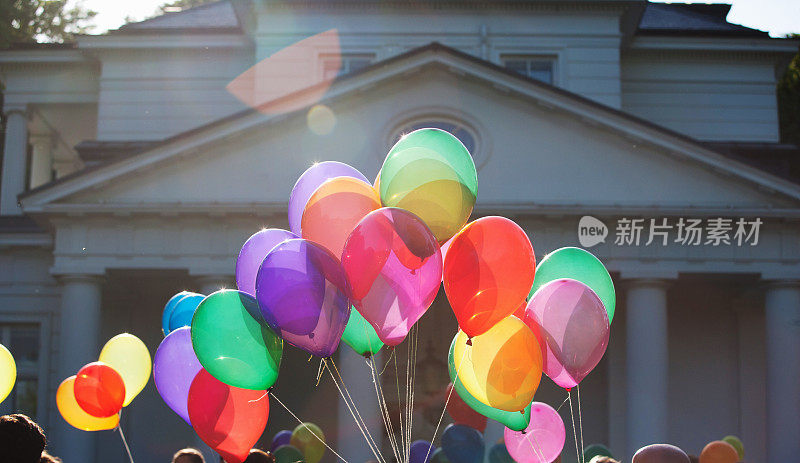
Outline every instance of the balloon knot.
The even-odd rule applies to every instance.
[[[313,333],[309,333],[309,339],[314,339],[314,333],[312,332]]]
[[[467,347],[468,346],[470,346],[474,345],[472,343],[472,338],[468,338],[466,342]]]
[[[571,392],[571,388],[565,388],[568,393],[570,393]]]
[[[522,431],[519,432],[524,435],[526,434],[526,430],[522,430]]]
[[[274,386],[270,386],[266,391],[267,395],[268,394],[272,393]]]
[[[370,359],[372,355],[372,353],[368,351],[364,355],[365,359]]]
[[[525,411],[524,410],[520,410],[520,414],[524,415],[525,413]]]

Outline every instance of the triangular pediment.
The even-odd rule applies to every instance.
[[[720,155],[691,139],[562,90],[513,75],[506,70],[439,45],[433,45],[373,66],[359,74],[332,82],[319,103],[329,108],[336,121],[330,134],[317,134],[309,124],[309,111],[302,110],[284,114],[267,114],[251,111],[170,139],[144,152],[29,193],[23,199],[23,208],[30,213],[65,211],[200,211],[221,209],[246,212],[258,208],[283,210],[294,180],[313,162],[331,159],[351,164],[373,178],[398,129],[411,122],[440,119],[461,121],[476,137],[476,162],[479,166],[478,209],[494,210],[647,209],[748,210],[800,208],[800,187]]]

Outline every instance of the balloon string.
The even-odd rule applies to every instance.
[[[324,364],[331,376],[348,408],[349,410],[352,403],[351,415],[361,431],[370,449],[378,460],[379,462],[383,461],[385,463],[385,459],[382,455],[378,447],[356,405],[333,359],[331,357],[330,363],[335,371],[341,385],[341,389],[337,383],[328,363],[328,359],[323,359]],[[343,389],[345,394],[341,394]],[[349,398],[350,404],[347,403]],[[346,393],[347,398],[344,398]]]
[[[400,440],[401,448],[404,449],[405,447],[405,435],[404,430],[403,411],[401,401],[400,389],[399,382],[399,377],[400,375],[397,363],[397,357],[395,354],[394,359],[395,372],[397,391],[398,408],[399,416],[399,422]],[[402,463],[402,459],[397,462]]]
[[[455,388],[455,382],[448,392],[446,400],[443,408],[434,431],[432,438],[431,437],[430,441],[432,445],[436,438],[438,431],[443,420],[444,415]],[[456,375],[455,381],[457,381],[460,370],[464,360],[465,356],[462,356],[458,366],[456,369]],[[431,445],[428,450],[424,459],[423,458],[423,462],[427,462],[432,446]]]
[[[575,441],[576,457],[576,461],[579,463],[581,462],[580,453],[578,446],[577,434],[575,426],[574,414],[573,409],[573,404],[571,398],[571,392],[568,388],[568,397],[570,408],[570,412],[571,416],[573,433]]]
[[[582,463],[585,463],[585,456],[583,452],[584,447],[584,443],[582,427],[581,401],[580,398],[580,389],[579,384],[576,385],[577,399],[577,404],[579,420],[580,439],[581,455],[581,459]]]
[[[119,414],[120,421],[117,426],[117,430],[119,431],[121,438],[129,459],[131,463],[134,463],[134,461],[129,447],[122,428],[121,417],[122,419],[122,414],[120,411]]]
[[[385,396],[382,391],[382,387],[379,376],[377,374],[377,367],[373,356],[367,359],[367,363],[370,368],[378,400],[379,407],[381,411],[381,416],[384,422],[384,426],[386,430],[395,460],[399,462],[399,450],[390,417],[388,411],[388,407],[385,401]]]
[[[268,394],[280,405],[300,424],[304,424],[302,420],[294,413],[276,396],[274,392],[268,390]],[[329,450],[337,457],[345,463],[350,463],[340,455],[333,449],[320,437],[312,430],[310,428],[306,428],[309,432]]]
[[[556,413],[557,412],[562,408],[564,404],[566,404],[569,399],[569,395],[556,409]]]
[[[543,463],[548,463],[544,455],[543,450],[541,446],[538,442],[538,440],[532,431],[529,436],[532,437],[534,442],[532,442],[526,435],[525,439],[529,444],[534,453],[535,453],[538,460]]]

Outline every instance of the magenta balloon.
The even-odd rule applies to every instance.
[[[191,384],[195,377],[202,368],[194,352],[191,341],[191,332],[190,327],[182,327],[173,331],[163,339],[154,356],[153,377],[157,390],[167,405],[190,425],[191,424],[188,412],[188,395]]]
[[[359,179],[366,183],[371,184],[364,175],[354,168],[344,163],[333,161],[327,161],[316,163],[306,170],[298,179],[291,192],[288,207],[288,218],[291,232],[299,236],[301,235],[301,220],[306,204],[314,192],[321,184],[330,179],[337,177],[351,177]]]
[[[258,272],[256,283],[256,296],[264,321],[284,340],[317,356],[328,357],[337,349],[350,314],[347,282],[339,260],[324,247],[303,239],[291,239],[278,244],[265,258]]]
[[[678,447],[668,444],[653,444],[639,449],[632,458],[632,463],[690,463],[690,459],[686,453]]]
[[[504,441],[509,453],[517,463],[548,463],[554,461],[562,452],[565,441],[565,426],[559,414],[547,404],[534,401],[531,405],[531,415],[529,424],[524,431],[514,431],[508,428],[504,429]]]
[[[236,263],[236,276],[237,288],[241,291],[255,297],[255,283],[259,267],[268,253],[278,244],[286,240],[299,238],[298,236],[288,231],[280,229],[264,229],[254,234],[245,242],[240,251]],[[255,318],[260,319],[260,315]]]
[[[577,385],[599,362],[604,354],[608,344],[610,328],[608,315],[599,297],[584,283],[570,279],[557,279],[539,288],[528,303],[526,310],[526,324],[536,323],[531,329],[539,332],[543,346],[543,371],[560,386],[569,389]]]
[[[382,208],[368,214],[359,222],[346,241],[342,256],[342,264],[351,289],[350,298],[360,314],[371,324],[382,341],[387,345],[395,346],[403,340],[411,328],[431,305],[437,294],[442,279],[442,259],[440,249],[435,237],[422,220],[410,212],[396,208]]]

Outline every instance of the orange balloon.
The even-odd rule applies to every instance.
[[[739,461],[739,457],[738,453],[734,447],[726,442],[722,441],[712,441],[704,447],[699,458],[699,463],[736,463]]]
[[[333,253],[337,258],[341,258],[342,252],[346,239],[361,219],[369,213],[381,207],[380,199],[374,188],[364,181],[350,177],[336,177],[326,181],[314,192],[304,208],[301,221],[302,238],[310,240],[323,246]]]
[[[91,415],[85,412],[78,404],[75,398],[74,389],[74,383],[77,375],[73,375],[62,382],[57,389],[56,398],[57,407],[62,416],[69,424],[78,429],[86,431],[96,431],[113,429],[119,424],[119,414],[115,414],[110,417],[100,418]]]
[[[461,328],[470,338],[484,333],[501,320],[509,316],[522,305],[533,283],[536,264],[534,250],[525,232],[515,222],[503,217],[491,216],[478,219],[470,223],[452,238],[444,263],[443,278],[446,294]]]

